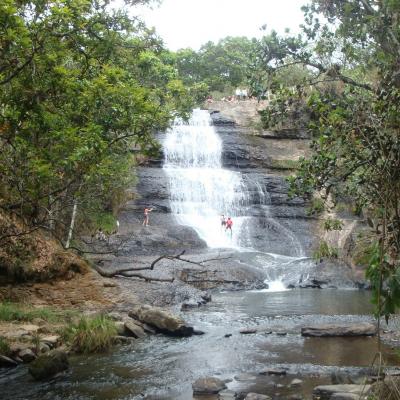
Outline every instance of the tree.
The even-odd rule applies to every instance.
[[[124,188],[134,163],[133,148],[139,148],[144,155],[159,150],[152,134],[156,131],[165,129],[176,114],[187,115],[194,103],[194,96],[182,83],[167,51],[163,49],[159,40],[139,20],[130,18],[123,10],[108,11],[110,0],[59,0],[52,2],[44,0],[3,0],[0,6],[0,206],[5,212],[17,215],[26,226],[26,233],[42,227],[50,231],[57,237],[65,241],[74,205],[97,205],[101,210],[111,202],[114,192]],[[11,234],[6,227],[1,227],[0,244]],[[130,0],[131,5],[150,2]]]
[[[376,234],[376,243],[371,250],[371,261],[367,274],[373,286],[378,314],[388,318],[400,304],[400,79],[400,2],[388,0],[377,1],[373,0],[314,0],[305,9],[305,23],[303,36],[280,38],[276,35],[261,43],[259,57],[265,63],[264,68],[271,76],[291,65],[303,65],[310,73],[297,86],[297,93],[302,92],[304,103],[311,117],[309,128],[312,135],[312,157],[302,161],[299,173],[290,179],[293,193],[306,195],[316,190],[336,198],[344,195],[352,197],[358,208],[370,217],[369,221]],[[286,91],[281,95],[287,99],[290,94]]]

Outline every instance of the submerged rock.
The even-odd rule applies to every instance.
[[[200,378],[195,381],[192,385],[194,395],[195,394],[216,394],[223,390],[224,389],[226,389],[226,384],[221,380],[217,378],[213,377],[207,377],[203,378]]]
[[[135,306],[129,313],[129,316],[149,325],[155,328],[160,332],[176,336],[192,336],[194,331],[193,327],[187,326],[183,319],[160,308],[147,305]]]
[[[39,356],[36,360],[31,363],[29,367],[29,372],[35,380],[42,380],[50,377],[69,368],[69,364],[67,355],[64,351],[57,350],[50,353],[43,355]]]
[[[320,337],[345,336],[372,336],[376,334],[376,325],[369,323],[359,323],[357,324],[348,324],[344,325],[334,324],[319,325],[303,327],[301,330],[301,336]]]

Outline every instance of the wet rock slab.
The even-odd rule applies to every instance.
[[[311,337],[318,337],[359,336],[371,336],[375,335],[377,330],[375,325],[370,323],[361,323],[357,324],[345,324],[347,325],[331,324],[318,325],[303,327],[301,331],[302,336]]]
[[[154,307],[147,305],[135,306],[128,314],[129,316],[138,320],[143,323],[148,324],[160,332],[175,336],[189,336],[193,335],[194,331],[193,327],[187,326],[184,320],[173,314],[158,307]]]
[[[369,385],[344,384],[342,385],[323,385],[315,387],[313,391],[313,399],[318,399],[323,400],[334,399],[338,400],[341,398],[346,399],[342,397],[345,395],[356,395],[359,399],[361,395],[362,396],[367,395],[370,390],[371,386]],[[351,399],[351,396],[346,398]]]
[[[245,400],[271,400],[271,397],[270,397],[266,395],[255,393],[248,393],[245,398]]]
[[[217,378],[213,377],[206,377],[204,378],[200,378],[195,381],[192,385],[194,395],[195,394],[216,394],[225,389],[226,389],[226,384],[221,380]]]

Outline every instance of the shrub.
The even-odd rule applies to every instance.
[[[93,317],[82,317],[77,324],[75,324],[66,328],[63,333],[64,339],[71,344],[72,349],[78,353],[92,353],[105,351],[109,349],[113,343],[114,337],[117,333],[117,330],[113,321],[103,315]]]
[[[0,338],[0,355],[3,355],[8,356],[10,353],[10,347],[8,343],[5,338],[1,337]]]
[[[306,209],[307,215],[316,215],[321,214],[324,210],[324,203],[322,199],[318,198],[314,198],[311,203],[309,207]]]
[[[325,241],[321,241],[319,245],[318,249],[315,250],[313,254],[313,259],[315,260],[319,260],[323,258],[337,258],[338,256],[338,249],[334,247],[329,246],[329,244]]]
[[[343,222],[337,219],[335,219],[327,218],[324,223],[324,229],[327,231],[338,231],[342,230],[343,226]]]

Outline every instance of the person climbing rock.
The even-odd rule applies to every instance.
[[[153,212],[153,208],[147,208],[147,206],[144,210],[144,219],[142,225],[144,226],[148,226],[149,224],[149,214],[152,210]]]
[[[233,222],[231,218],[232,217],[228,217],[226,221],[226,232],[229,228],[231,237],[232,239],[232,228]]]

